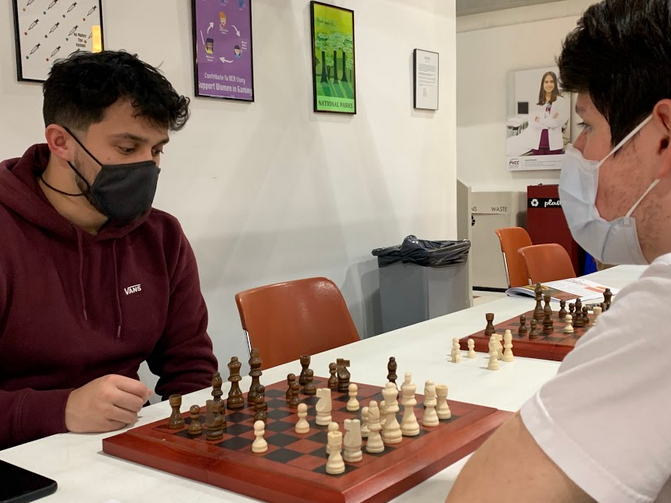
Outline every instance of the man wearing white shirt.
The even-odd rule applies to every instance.
[[[563,90],[578,93],[576,108],[585,126],[566,159],[560,184],[563,208],[575,239],[597,259],[610,263],[652,263],[640,279],[622,290],[611,308],[581,340],[563,362],[556,378],[545,385],[471,457],[448,497],[447,502],[583,503],[671,502],[671,292],[671,0],[606,0],[587,9],[576,29],[566,39],[558,62]]]

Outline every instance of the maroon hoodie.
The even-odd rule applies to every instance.
[[[207,329],[207,311],[201,292],[194,254],[177,220],[164,212],[154,209],[133,224],[122,228],[104,226],[96,236],[84,232],[59,214],[48,201],[38,184],[36,176],[46,168],[50,153],[47,145],[35,145],[21,157],[0,163],[0,449],[66,431],[64,413],[70,392],[101,376],[114,373],[137,379],[139,365],[146,360],[152,372],[159,376],[156,392],[164,398],[173,393],[186,393],[207,387],[217,366]]]

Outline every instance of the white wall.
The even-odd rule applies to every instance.
[[[477,191],[526,191],[527,185],[542,183],[557,183],[560,171],[509,172],[505,160],[506,123],[514,71],[554,66],[564,38],[575,26],[581,12],[593,1],[583,0],[571,0],[554,4],[539,5],[462,17],[458,18],[457,53],[458,178]]]
[[[361,336],[372,336],[379,327],[376,263],[369,252],[375,247],[397,244],[409,233],[432,239],[456,239],[456,37],[454,0],[335,0],[331,3],[355,9],[358,115],[351,117],[313,114],[310,72],[309,0],[253,0],[256,104],[197,98],[193,101],[191,123],[174,137],[166,151],[155,205],[178,216],[195,250],[200,269],[203,291],[211,313],[210,330],[222,368],[232,355],[247,357],[233,294],[247,288],[273,282],[319,275],[330,277],[341,287]],[[193,97],[190,1],[181,0],[107,0],[104,6],[105,38],[108,49],[126,49],[161,67],[178,91]],[[19,156],[27,146],[42,139],[41,92],[39,85],[16,82],[11,1],[0,6],[0,150],[0,158]],[[412,51],[415,47],[437,51],[441,54],[440,111],[433,113],[412,110]]]

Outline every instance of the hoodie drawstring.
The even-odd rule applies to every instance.
[[[79,263],[79,277],[80,293],[82,301],[84,321],[88,321],[87,311],[86,306],[86,300],[84,288],[83,274],[84,264],[83,247],[82,236],[80,232],[76,230],[78,247]]]
[[[116,250],[116,246],[117,240],[114,240],[112,247],[114,268],[115,282],[115,286],[117,306],[117,318],[118,316],[117,324],[117,338],[121,337],[122,326],[123,322],[123,318],[121,306],[120,295],[119,280],[117,260]]]

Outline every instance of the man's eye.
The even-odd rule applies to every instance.
[[[163,150],[157,149],[155,151],[154,149],[152,153],[154,157],[156,157],[162,154],[164,154]]]
[[[577,124],[581,129],[589,131],[591,128],[592,127],[584,122],[581,122]]]
[[[119,150],[124,154],[130,154],[134,152],[135,150],[135,148],[133,147],[129,148],[123,147],[119,147]]]

